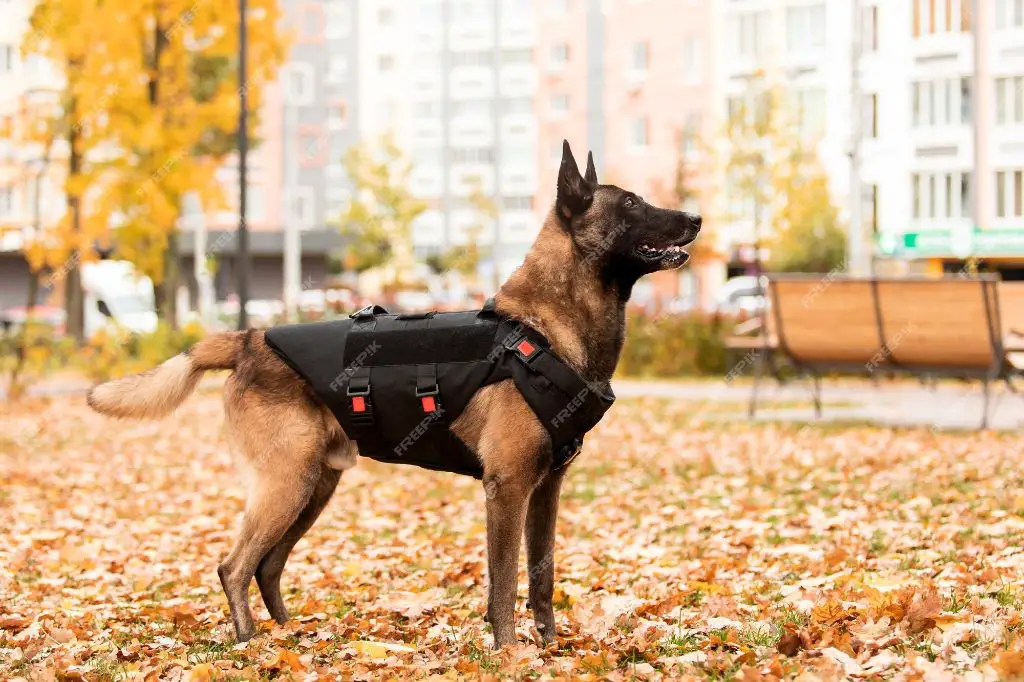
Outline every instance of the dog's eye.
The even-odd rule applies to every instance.
[[[623,203],[624,208],[630,209],[636,206],[636,201],[631,197],[626,197]]]

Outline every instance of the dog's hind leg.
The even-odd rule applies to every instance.
[[[284,536],[306,506],[316,486],[320,466],[315,469],[308,468],[291,473],[278,469],[273,477],[261,476],[254,485],[252,494],[247,503],[240,533],[230,554],[218,567],[218,574],[227,597],[238,642],[248,641],[255,632],[248,601],[248,589],[260,561]]]
[[[563,469],[549,473],[533,492],[530,498],[526,524],[526,537],[529,585],[529,605],[533,612],[536,627],[545,645],[555,639],[555,627],[552,601],[554,576],[554,542],[560,489],[564,473]]]
[[[229,383],[225,404],[230,435],[235,448],[248,462],[254,474],[239,534],[231,552],[217,570],[227,597],[238,641],[246,641],[254,635],[254,625],[248,602],[248,589],[260,562],[284,537],[306,508],[319,485],[327,462],[325,448],[328,440],[322,419],[316,408],[308,404],[283,402],[279,396],[254,389],[238,390]]]
[[[272,618],[279,623],[284,624],[289,618],[281,593],[280,584],[283,569],[294,546],[314,524],[332,496],[343,472],[325,465],[311,497],[305,507],[283,536],[260,561],[256,571],[256,581],[265,604]]]

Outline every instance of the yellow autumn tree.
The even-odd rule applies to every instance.
[[[103,177],[102,212],[116,217],[113,241],[118,256],[133,262],[138,271],[150,277],[157,286],[158,309],[163,318],[175,321],[174,294],[178,284],[176,230],[184,194],[196,191],[205,208],[222,207],[225,201],[214,175],[229,154],[235,152],[240,88],[247,88],[250,138],[254,140],[265,83],[275,79],[284,53],[277,3],[273,0],[250,0],[247,20],[249,78],[241,87],[237,81],[239,28],[237,4],[188,0],[104,0],[116,6],[117,30],[132,39],[116,41],[119,52],[116,58],[125,78],[108,108],[116,155]]]
[[[96,0],[40,0],[34,7],[21,49],[23,57],[43,58],[60,77],[51,88],[38,88],[26,97],[25,117],[16,123],[16,144],[43,143],[48,137],[54,144],[49,161],[63,172],[67,209],[62,219],[39,235],[24,250],[34,272],[48,267],[53,273],[50,282],[55,288],[63,285],[67,332],[80,341],[84,335],[80,265],[95,258],[94,246],[106,229],[106,219],[88,209],[87,193],[101,171],[101,146],[109,137],[109,117],[105,115],[104,103],[109,102],[118,89],[121,76],[114,54],[124,34],[118,32],[110,4]]]

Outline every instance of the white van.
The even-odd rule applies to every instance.
[[[87,339],[101,329],[114,329],[139,333],[150,333],[156,330],[158,318],[156,313],[153,282],[147,277],[137,274],[129,261],[107,260],[82,265],[81,275],[84,300],[84,331]]]

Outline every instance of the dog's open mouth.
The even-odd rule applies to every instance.
[[[690,256],[684,249],[684,245],[677,244],[664,247],[657,247],[647,244],[641,243],[636,248],[637,254],[644,260],[650,263],[656,263],[660,266],[667,267],[678,267],[684,264],[688,261]]]

